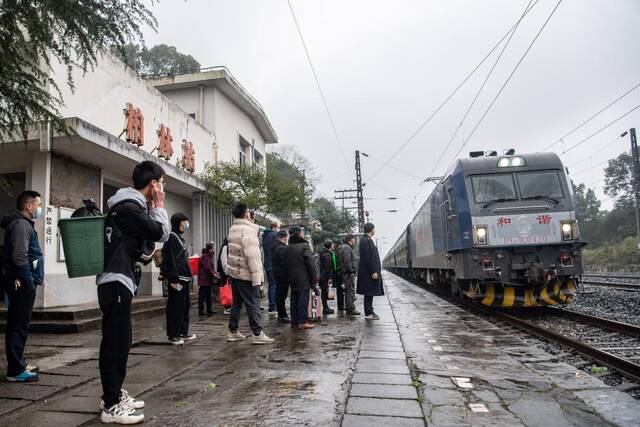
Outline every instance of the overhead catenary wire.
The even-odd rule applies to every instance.
[[[309,64],[318,89],[321,98],[329,121],[335,138],[337,142],[347,169],[351,169],[344,151],[343,145],[338,134],[336,126],[328,105],[325,95],[323,91],[316,71],[311,58],[309,51],[307,47],[300,27],[290,0],[287,0],[294,22],[302,44]]]
[[[561,142],[566,138],[581,128],[592,120],[624,98],[640,86],[640,82],[634,86],[618,97],[603,108],[585,120],[577,126],[542,150],[543,151],[547,151],[548,149]]]
[[[367,178],[369,182],[380,173],[408,144],[412,142],[415,138],[422,130],[442,109],[458,92],[464,85],[475,73],[493,53],[509,35],[522,19],[522,16],[501,38],[490,50],[483,58],[467,75],[456,87],[420,125],[417,128],[404,142],[384,163],[377,171]]]
[[[437,167],[451,145],[455,137],[462,127],[471,110],[475,104],[490,78],[516,32],[519,25],[529,11],[536,5],[538,1],[531,5],[532,0],[530,0],[520,18],[512,29],[500,52],[475,95],[465,112],[463,116],[448,142],[442,150],[439,156],[431,170],[428,176],[432,176]],[[463,144],[464,142],[464,135],[463,137]]]
[[[500,89],[495,96],[466,139],[454,156],[452,161],[446,169],[450,167],[456,159],[462,150],[473,136],[480,125],[510,81],[513,76],[526,57],[537,40],[542,33],[562,2],[562,0],[559,0],[527,48],[524,53],[511,72]]]

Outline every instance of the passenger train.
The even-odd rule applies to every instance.
[[[438,184],[383,260],[384,269],[435,288],[443,289],[463,298],[469,298],[489,307],[533,307],[571,303],[577,289],[578,278],[582,273],[581,249],[586,243],[580,238],[575,198],[567,172],[558,156],[553,153],[542,153],[515,155],[511,149],[508,155],[498,156],[496,152],[472,152],[471,157],[457,160]]]

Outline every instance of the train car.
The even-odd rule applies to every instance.
[[[582,272],[581,249],[586,243],[580,239],[573,189],[559,156],[552,153],[542,153],[498,156],[494,155],[473,157],[457,160],[421,207],[383,261],[384,268],[436,288],[443,288],[458,296],[475,300],[486,306],[499,307],[532,307],[570,303],[577,289],[577,278]]]

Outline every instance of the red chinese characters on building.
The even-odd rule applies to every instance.
[[[507,217],[499,217],[497,220],[497,225],[501,226],[506,225],[511,223],[511,219]]]
[[[157,132],[159,137],[159,144],[158,148],[159,152],[158,156],[167,160],[170,160],[173,155],[173,150],[172,145],[173,137],[172,139],[170,128],[160,123],[160,127]]]
[[[139,146],[144,145],[144,118],[140,109],[134,107],[131,103],[127,103],[124,111],[126,119],[125,129],[126,135],[126,141]]]
[[[537,218],[539,224],[548,224],[550,223],[552,218],[551,215],[545,214],[540,214],[542,215],[538,215]]]
[[[191,141],[183,140],[182,148],[183,152],[182,165],[184,169],[190,172],[195,172],[195,151],[193,145]]]

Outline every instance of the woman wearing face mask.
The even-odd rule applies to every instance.
[[[171,218],[172,230],[169,239],[162,248],[164,263],[163,273],[169,284],[166,318],[168,339],[172,345],[182,345],[186,341],[194,340],[197,335],[188,333],[189,321],[191,272],[186,242],[183,235],[189,228],[188,217],[182,213],[176,213]]]

